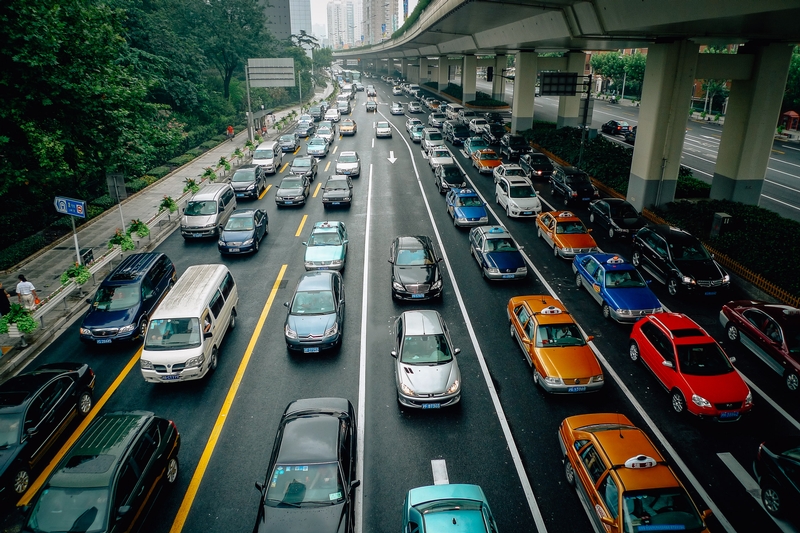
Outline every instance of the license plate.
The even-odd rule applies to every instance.
[[[411,297],[414,298],[423,298],[424,296],[424,294],[412,294]]]
[[[721,419],[725,419],[738,418],[740,413],[736,411],[732,412],[722,412],[719,417]]]
[[[240,248],[229,248],[228,251],[231,252],[239,252],[240,250]]]
[[[293,204],[293,201],[286,201],[285,204],[290,205],[288,204]]]
[[[503,274],[502,277],[504,279],[510,279],[514,278],[514,275],[512,274]]]
[[[530,215],[534,213],[531,211],[525,211],[521,214],[526,215]]]
[[[193,233],[192,236],[198,238],[204,236],[200,233]]]
[[[584,392],[586,391],[586,387],[584,386],[573,386],[575,387],[570,387],[568,388],[568,392]]]
[[[244,193],[236,193],[236,196],[239,197],[244,197]]]
[[[582,201],[588,201],[591,199],[587,197],[588,198],[582,198]]]
[[[308,347],[303,349],[303,353],[318,353],[319,351],[319,347]]]
[[[715,291],[706,291],[704,294],[707,296],[712,296],[717,294],[717,292]]]
[[[160,377],[164,381],[179,380],[181,375],[177,374],[168,374]]]
[[[98,339],[96,340],[97,344],[108,344],[112,343],[112,340],[110,339]]]
[[[425,403],[427,404],[422,404],[422,408],[425,409],[438,409],[442,406],[441,405],[440,403]]]
[[[331,202],[331,205],[339,205],[342,203],[340,202]]]

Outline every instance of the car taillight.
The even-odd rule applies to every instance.
[[[757,458],[755,458],[759,461],[761,460],[761,456],[762,448],[764,445],[764,443],[761,443],[758,448],[757,454]]]
[[[175,424],[172,420],[169,420],[169,424],[177,433],[178,431],[177,426]]]
[[[617,126],[617,129],[620,130],[621,128],[621,126]]]
[[[574,191],[570,193],[570,196],[575,197],[577,196],[577,192],[574,192]]]

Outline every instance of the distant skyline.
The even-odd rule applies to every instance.
[[[312,27],[321,27],[324,29],[324,33],[318,36],[321,38],[327,35],[327,5],[330,0],[310,0],[311,6]],[[409,15],[417,5],[417,0],[409,0]],[[398,4],[399,13],[402,15],[403,9],[402,4],[402,0],[395,0]],[[403,21],[399,21],[398,26],[402,25]]]

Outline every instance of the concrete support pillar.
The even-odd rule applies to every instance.
[[[419,64],[420,60],[419,58],[412,59],[408,69],[408,76],[407,78],[409,83],[419,84],[420,78],[419,72],[420,72]]]
[[[647,65],[643,82],[643,89],[636,141],[627,193],[627,200],[639,210],[672,202],[674,198],[685,135],[687,115],[695,76],[699,46],[687,40],[666,44],[652,44],[648,49]]]
[[[557,128],[566,127],[578,127],[580,124],[579,113],[581,101],[580,95],[572,97],[564,96],[559,96],[559,106],[557,118]],[[571,52],[567,54],[567,71],[577,73],[579,86],[578,92],[582,91],[581,81],[585,71],[585,66],[586,54],[582,52]]]
[[[462,104],[476,99],[477,59],[475,55],[464,55],[462,62],[461,83],[462,81]]]
[[[791,47],[785,44],[773,43],[766,45],[749,44],[739,48],[737,55],[749,54],[754,55],[753,68],[750,79],[732,81],[723,130],[710,194],[712,199],[725,199],[753,205],[758,205],[781,108],[792,51]]]
[[[422,85],[430,80],[429,73],[428,75],[429,69],[429,65],[427,57],[419,57],[419,84]]]
[[[439,91],[443,91],[447,86],[449,82],[449,65],[447,56],[440,56],[438,64],[438,75],[437,77],[438,87],[437,87]]]
[[[534,52],[517,52],[515,63],[515,73],[512,108],[511,132],[520,132],[531,128],[533,123],[535,86],[537,77],[538,63],[538,54]]]
[[[404,79],[408,79],[409,75],[409,73],[408,75],[410,60],[404,57],[401,61],[401,75]]]
[[[390,77],[392,70],[392,60],[393,59],[389,58],[383,61],[385,61],[385,74]]]
[[[507,61],[505,55],[495,55],[494,70],[494,74],[492,89],[492,98],[501,101],[505,101],[505,81],[503,69],[506,68]]]

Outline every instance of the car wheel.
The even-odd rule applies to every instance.
[[[611,316],[611,312],[610,308],[606,302],[603,302],[602,307],[602,313],[604,318],[609,319]]]
[[[634,251],[632,255],[632,264],[637,267],[639,267],[641,262],[641,257],[639,252],[638,251]]]
[[[554,257],[558,258],[559,257],[558,248],[554,243],[553,248]]]
[[[629,356],[631,361],[635,362],[639,361],[640,355],[640,351],[638,345],[635,341],[631,341],[629,348]]]
[[[595,218],[594,213],[590,213],[590,214],[589,218],[590,222],[594,223],[595,222]]]
[[[761,494],[761,499],[766,510],[772,515],[777,517],[782,515],[784,510],[782,504],[781,495],[774,481],[769,480],[765,480],[762,487]]]
[[[269,225],[267,224],[265,228],[265,231],[263,236],[262,237],[262,238],[268,234],[269,234]]]
[[[537,369],[535,367],[533,370],[533,378],[534,382],[536,385],[540,385],[540,381],[541,377]]]
[[[166,479],[167,483],[171,485],[174,484],[177,479],[179,471],[179,462],[177,457],[173,457],[169,459],[166,470]]]
[[[575,282],[577,288],[581,288],[582,286],[582,277],[580,274],[576,274]]]
[[[510,206],[506,206],[506,211],[507,217],[512,218],[511,212],[510,210]]]
[[[679,282],[677,278],[671,277],[668,281],[667,285],[668,293],[672,296],[676,296],[679,291]]]
[[[500,196],[496,194],[495,196],[496,204],[500,205],[499,197]]]
[[[542,238],[542,232],[541,228],[537,226],[537,237]]]
[[[608,233],[609,238],[612,238],[612,240],[615,236],[615,232],[613,228],[609,228]]]
[[[20,465],[13,476],[12,481],[12,485],[13,489],[16,494],[21,495],[25,493],[28,489],[30,485],[30,474],[27,468],[21,465]]]
[[[509,323],[509,330],[511,338],[514,339],[515,337],[515,329],[512,323]]]
[[[566,208],[567,207],[569,206],[569,202],[568,197],[565,196],[564,201],[563,199],[563,204]]]
[[[81,417],[85,417],[90,412],[93,405],[93,400],[91,391],[89,389],[85,389],[79,396],[77,403],[77,412]]]
[[[255,239],[254,242],[254,251],[256,254],[259,250],[259,239]]]
[[[140,324],[139,331],[139,336],[143,338],[146,334],[148,322],[147,317],[143,317]]]
[[[671,401],[673,410],[678,414],[682,414],[686,409],[686,403],[683,394],[678,390],[674,390],[671,395]]]
[[[236,317],[237,317],[235,309],[231,312],[231,317],[229,323],[229,329],[235,329],[236,323]]]
[[[565,455],[564,460],[564,465],[565,476],[567,483],[571,486],[575,486],[575,472],[573,466],[569,460]]]
[[[213,372],[214,371],[216,370],[218,362],[218,356],[217,349],[216,347],[212,349],[212,351],[209,364],[209,371]]]
[[[793,392],[796,392],[800,386],[800,379],[797,373],[793,371],[788,371],[785,375],[785,382],[787,389]]]
[[[727,335],[729,339],[729,340],[734,341],[734,342],[739,340],[739,334],[738,330],[735,325],[732,324],[727,327]]]
[[[555,189],[552,187],[551,186],[550,191],[551,196],[555,196]]]

